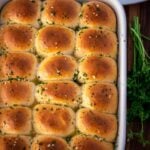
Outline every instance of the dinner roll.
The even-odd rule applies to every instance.
[[[73,150],[113,150],[113,144],[106,142],[98,140],[94,138],[92,138],[88,136],[81,135],[77,135],[73,137],[71,141],[71,146]]]
[[[79,73],[78,78],[80,82],[85,83],[83,82],[99,81],[108,82],[112,82],[116,81],[117,75],[117,67],[116,63],[112,58],[106,57],[93,56],[89,56],[87,57],[86,57],[80,62],[79,67]]]
[[[38,135],[40,136],[36,136],[33,140],[32,146],[32,150],[69,150],[69,147],[64,139],[57,137],[45,135]]]
[[[34,79],[37,65],[37,61],[35,56],[33,54],[29,53],[19,53],[15,52],[17,53],[8,53],[7,55],[1,56],[0,61],[1,61],[0,63],[2,63],[1,69],[0,73],[1,71],[0,78],[2,79],[15,78],[19,78],[17,77],[21,78]]]
[[[38,35],[37,35],[35,44],[37,52],[42,55],[45,56],[52,54],[60,53],[67,54],[71,54],[73,52],[75,43],[75,35],[74,31],[68,28],[60,26],[55,26],[51,25],[53,26],[47,26],[39,30]]]
[[[18,23],[26,25],[33,25],[37,26],[38,25],[37,22],[38,24],[38,19],[40,16],[40,0],[12,0],[7,3],[6,4],[2,10],[1,13],[1,19],[2,23]]]
[[[76,61],[73,57],[69,56],[59,55],[55,55],[57,56],[51,56],[47,57],[43,62],[42,61],[38,69],[37,75],[39,79],[46,81],[51,80],[59,80],[57,79],[64,80],[69,80],[73,79],[75,72],[76,74],[77,69],[77,65]]]
[[[17,51],[21,52],[24,51],[28,51],[32,49],[33,48],[35,33],[36,30],[34,28],[27,26],[16,24],[12,25],[5,25],[1,27],[0,32],[0,40],[1,46],[2,48],[7,50],[8,51],[12,52],[13,51]]]
[[[82,106],[92,109],[102,112],[109,113],[116,113],[117,107],[118,96],[116,86],[114,84],[106,83],[88,83],[90,84],[85,84],[82,89],[83,89],[82,93],[82,97],[83,103],[82,101]]]
[[[6,135],[8,136],[0,136],[0,140],[1,150],[30,150],[30,138],[26,136],[10,135]]]
[[[65,137],[73,133],[74,132],[75,124],[75,115],[73,111],[68,107],[63,107],[55,105],[47,104],[38,104],[40,105],[36,105],[33,111],[33,114],[34,128],[36,132],[37,133],[41,134],[45,134],[57,136]]]
[[[3,123],[2,121],[3,125],[2,130],[3,133],[12,134],[23,134],[25,135],[30,134],[31,128],[31,110],[29,108],[25,107],[18,106],[18,107],[3,108],[2,111],[2,117]]]
[[[116,34],[112,32],[107,30],[97,29],[82,29],[84,30],[80,30],[77,34],[76,43],[76,49],[75,53],[76,57],[81,57],[93,54],[93,55],[97,55],[110,56],[114,58],[116,58],[117,52],[117,39]]]
[[[41,103],[47,103],[60,104],[69,106],[73,107],[77,107],[80,101],[80,96],[81,92],[79,86],[75,83],[71,81],[52,81],[45,84],[41,84],[36,87],[36,91],[35,96],[37,101]]]
[[[101,138],[104,138],[106,141],[113,142],[115,139],[117,131],[117,121],[115,116],[113,115],[109,115],[104,113],[100,113],[96,111],[90,109],[84,108],[79,110],[78,110],[76,118],[76,124],[78,129],[82,132],[88,135],[92,135],[93,136],[95,135]]]
[[[35,87],[33,83],[31,82],[24,81],[20,81],[12,80],[14,81],[10,81],[0,82],[0,107],[3,106],[7,106],[20,105],[29,106],[33,104],[34,100],[34,91]]]
[[[42,14],[42,16],[41,18],[44,25],[49,24],[56,24],[63,25],[68,27],[72,27],[73,28],[79,24],[79,19],[80,9],[81,7],[79,3],[74,0],[70,0],[68,3],[68,0],[47,0],[46,3],[45,8]]]
[[[83,4],[81,17],[80,22],[80,26],[83,27],[94,27],[107,28],[107,29],[115,31],[116,29],[116,18],[115,13],[110,6],[109,6],[104,3],[97,1],[94,1],[90,2]]]

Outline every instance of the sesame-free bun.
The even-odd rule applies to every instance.
[[[33,83],[32,82],[24,81],[18,81],[14,80],[12,81],[8,81],[0,82],[0,106],[7,106],[20,105],[29,106],[33,104],[34,100],[34,91],[35,87]]]
[[[77,33],[76,42],[76,49],[75,53],[76,57],[81,57],[89,55],[97,55],[110,56],[114,58],[116,58],[117,52],[117,38],[115,33],[107,30],[98,29],[94,29],[90,28],[91,29],[85,29],[81,30]]]
[[[12,53],[9,53],[6,55],[1,56],[0,59],[1,62],[0,63],[1,68],[0,73],[0,79],[17,78],[19,77],[20,78],[34,79],[35,77],[36,69],[37,65],[37,61],[35,56],[34,55],[30,53],[21,52],[16,52]]]
[[[110,83],[88,83],[90,84],[85,84],[82,89],[82,106],[95,110],[102,112],[109,113],[116,113],[118,100],[117,101],[118,97],[117,90],[115,85]]]
[[[2,10],[1,13],[1,19],[2,23],[17,23],[27,25],[31,25],[38,26],[37,23],[37,21],[40,16],[40,1],[38,0],[12,0],[7,3],[6,4]]]
[[[10,135],[9,135],[4,135],[6,136],[0,136],[0,140],[1,150],[30,150],[30,138],[27,136]]]
[[[38,31],[38,32],[35,43],[36,49],[39,54],[45,56],[60,53],[67,54],[71,54],[73,52],[75,43],[75,35],[74,31],[68,28],[62,26],[58,26],[50,25],[52,26],[48,26],[44,27]]]
[[[52,80],[72,80],[77,69],[77,65],[76,61],[73,57],[69,56],[65,55],[67,56],[61,55],[57,55],[55,56],[50,56],[46,58],[44,59],[46,60],[43,60],[38,68],[38,70],[37,74],[38,78],[45,81]]]
[[[33,48],[35,32],[35,29],[31,27],[23,25],[18,24],[15,24],[11,25],[3,25],[0,30],[0,39],[1,47],[6,50],[11,52],[16,51],[22,52],[31,50]]]
[[[96,1],[91,1],[93,2],[90,2],[83,4],[82,11],[82,13],[80,21],[80,26],[83,27],[96,27],[107,28],[107,29],[115,31],[116,29],[116,17],[115,13],[110,6],[109,6],[104,3]]]
[[[64,137],[68,136],[74,132],[75,126],[75,114],[71,108],[67,107],[63,107],[55,105],[47,104],[39,104],[34,107],[33,114],[34,128],[36,132],[37,133],[42,134],[46,134],[55,136],[59,136]]]
[[[38,102],[43,103],[49,103],[65,105],[73,107],[77,107],[79,103],[80,99],[80,93],[81,95],[80,87],[75,83],[71,81],[52,81],[45,84],[42,84],[37,86],[36,89],[35,97]]]
[[[26,135],[30,134],[31,128],[31,110],[29,108],[25,107],[17,106],[18,107],[3,108],[2,111],[2,125],[3,123],[2,129],[2,133],[13,134],[22,134]]]
[[[113,144],[106,142],[98,140],[89,136],[79,135],[74,136],[71,140],[71,148],[74,150],[113,150]]]
[[[40,150],[38,149],[43,150],[69,150],[69,147],[65,140],[59,137],[52,136],[46,135],[40,135],[36,136],[33,140],[32,145],[32,150]]]
[[[68,27],[72,27],[72,28],[78,25],[79,23],[80,8],[81,8],[80,4],[74,0],[49,0],[49,1],[47,0],[45,5],[44,10],[42,13],[42,18],[41,18],[44,25],[49,24],[54,24],[63,25]]]
[[[113,142],[115,139],[117,131],[117,121],[116,116],[103,113],[98,112],[90,109],[84,108],[79,110],[78,110],[76,118],[76,123],[77,127],[80,131],[81,132],[85,134],[94,136],[95,135],[101,138],[104,138],[106,141]]]
[[[117,75],[117,66],[115,60],[111,58],[107,57],[92,56],[88,56],[88,57],[83,58],[79,65],[79,73],[78,78],[80,82],[85,83],[83,82],[99,81],[108,82],[112,82],[116,81]]]

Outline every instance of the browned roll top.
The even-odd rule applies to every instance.
[[[41,136],[36,136],[33,140],[32,146],[32,150],[38,150],[36,149],[45,150],[69,150],[68,147],[68,146],[65,140],[61,138],[53,136],[43,135],[39,135]]]
[[[47,109],[45,109],[41,111],[40,114],[39,118],[40,122],[42,122],[47,128],[51,128],[53,130],[61,131],[66,130],[66,129],[68,126],[68,122],[70,122],[71,118],[67,111],[59,109],[58,109],[54,111],[50,111]],[[57,115],[57,120],[56,118]]]
[[[55,83],[51,82],[53,83],[47,85],[44,92],[48,95],[52,95],[55,99],[55,97],[63,99],[75,99],[77,95],[75,88],[75,85],[70,83],[69,85],[69,83],[61,82],[56,83],[54,82]]]
[[[27,71],[32,69],[32,63],[30,59],[31,58],[26,57],[26,58],[19,53],[14,55],[9,55],[6,60],[5,69],[4,69],[6,74],[9,74],[7,75],[11,74],[10,71],[14,72],[18,72],[16,73],[21,76],[25,74]]]
[[[14,22],[27,24],[31,24],[35,22],[39,16],[38,17],[39,13],[39,2],[36,0],[13,0],[9,2],[8,2],[2,11],[2,19],[5,19],[3,20],[7,22],[11,21]]]
[[[54,27],[48,26],[50,27],[45,28],[42,32],[40,36],[41,41],[43,42],[43,45],[46,49],[47,47],[52,49],[53,48],[55,49],[56,47],[56,49],[60,47],[64,49],[65,49],[68,44],[72,42],[71,41],[70,36],[68,36],[68,31],[63,28],[52,26]]]
[[[107,56],[116,57],[117,49],[117,39],[115,33],[114,33],[110,31],[99,29],[84,29],[79,32],[77,38],[76,47],[77,49],[76,54],[78,57],[85,56],[91,54],[102,55]]]
[[[20,128],[24,126],[24,124],[26,124],[28,117],[27,118],[28,114],[25,110],[21,108],[18,108],[13,110],[10,109],[9,111],[8,109],[5,115],[5,120],[6,124],[7,124],[13,128],[16,129]]]
[[[20,100],[21,98],[28,99],[31,94],[31,92],[29,87],[30,86],[24,83],[19,82],[19,83],[16,81],[12,81],[10,82],[5,83],[1,86],[3,86],[1,90],[1,94],[5,102],[9,101],[9,99],[14,98]]]
[[[97,1],[92,1],[90,2],[89,2],[85,4],[84,5],[82,11],[81,24],[82,26],[95,27],[102,27],[107,28],[111,30],[115,30],[116,28],[116,17],[114,12],[111,7],[107,5],[104,3]]]
[[[33,47],[34,37],[35,29],[28,26],[21,25],[15,24],[13,25],[6,25],[2,26],[2,27],[0,31],[0,35],[3,47],[5,49],[9,51],[28,51]]]
[[[55,18],[59,20],[63,20],[62,21],[66,19],[71,19],[76,17],[78,12],[77,12],[75,8],[76,8],[75,6],[76,2],[72,1],[71,0],[68,4],[68,0],[52,0],[51,3],[50,7],[48,8],[51,15],[51,17],[52,15],[54,19]]]
[[[71,141],[71,146],[73,149],[74,150],[93,150],[91,149],[96,150],[113,150],[113,145],[110,143],[109,143],[95,139],[91,137],[82,135],[76,135]]]
[[[55,74],[57,71],[57,69],[60,73],[61,74],[63,75],[65,73],[72,70],[73,71],[74,71],[73,66],[74,68],[74,64],[68,59],[66,58],[68,57],[54,57],[56,58],[52,61],[50,62],[52,63],[47,63],[45,66],[46,71],[50,74]]]
[[[4,136],[0,138],[0,142],[2,150],[29,150],[29,146],[27,140],[23,138],[26,138],[24,137],[10,136]]]

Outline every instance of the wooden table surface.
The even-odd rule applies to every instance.
[[[150,0],[149,1],[142,3],[134,5],[126,6],[125,7],[127,17],[128,27],[128,72],[131,69],[132,63],[133,50],[132,47],[132,42],[131,38],[129,34],[129,28],[133,19],[133,16],[139,16],[141,25],[141,30],[143,34],[150,37]],[[134,139],[133,141],[127,142],[126,147],[127,150],[150,150],[150,146],[142,147],[142,145],[138,143],[137,139]],[[150,140],[150,121],[146,122],[148,123],[145,123],[144,132],[145,130],[145,137]],[[150,54],[150,41],[144,40],[145,47],[149,54]],[[139,123],[135,121],[131,124],[132,128],[137,129],[139,128]]]

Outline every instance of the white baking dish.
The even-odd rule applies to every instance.
[[[126,18],[124,10],[121,4],[118,0],[99,0],[106,3],[112,7],[116,13],[117,19],[117,30],[119,46],[118,47],[118,84],[119,96],[118,115],[118,134],[116,142],[116,146],[115,146],[117,150],[123,150],[125,149],[126,133],[126,90],[127,72],[127,60],[126,41]],[[0,9],[5,3],[9,0],[0,0]],[[85,0],[78,0],[81,1],[87,1]]]

